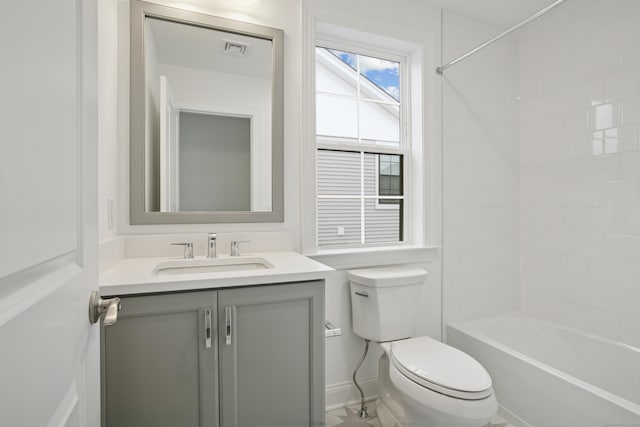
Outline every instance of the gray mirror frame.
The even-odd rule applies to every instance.
[[[130,225],[149,224],[184,224],[284,222],[284,167],[283,54],[283,34],[282,30],[184,10],[136,0],[131,0],[130,87]],[[270,40],[273,44],[272,148],[272,212],[227,211],[159,212],[146,212],[145,207],[145,142],[145,106],[144,25],[146,17],[151,17]]]

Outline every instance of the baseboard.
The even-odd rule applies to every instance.
[[[515,414],[501,405],[499,405],[498,410],[498,415],[499,415],[515,427],[531,427],[531,425],[527,423]]]
[[[352,382],[348,381],[325,386],[325,405],[327,411],[332,410],[356,403],[360,403],[360,393]],[[359,380],[358,382],[364,393],[366,401],[372,400],[376,398],[377,388],[377,378],[375,377]]]

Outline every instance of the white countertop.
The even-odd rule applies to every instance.
[[[169,257],[125,258],[101,274],[100,279],[100,293],[102,297],[137,294],[232,287],[280,283],[324,279],[332,276],[335,270],[325,265],[294,252],[245,253],[239,258],[265,258],[274,268],[255,270],[208,272],[167,275],[154,275],[153,272],[157,264],[164,261],[177,260],[182,258]],[[220,259],[229,258],[229,255],[221,255]],[[194,259],[206,259],[201,256]]]

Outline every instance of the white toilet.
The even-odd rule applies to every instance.
[[[385,351],[379,360],[377,414],[384,427],[479,427],[487,424],[497,412],[497,404],[489,374],[477,361],[465,353],[429,337],[411,338],[415,331],[415,323],[422,288],[427,276],[426,271],[416,268],[373,268],[349,271],[353,326],[354,333],[365,339],[378,342]]]

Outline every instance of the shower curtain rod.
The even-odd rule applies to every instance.
[[[545,8],[527,18],[521,22],[473,49],[446,64],[436,68],[436,72],[441,75],[442,75],[445,70],[471,56],[481,50],[529,23],[540,17],[568,0],[558,0]]]

